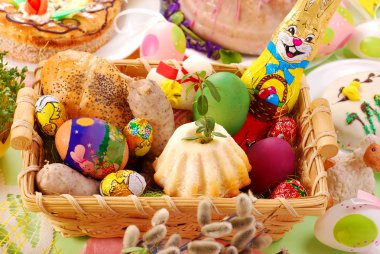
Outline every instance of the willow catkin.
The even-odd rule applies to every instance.
[[[148,231],[144,234],[143,239],[147,244],[156,243],[160,241],[165,238],[167,231],[166,226],[162,224],[155,226]]]
[[[207,241],[195,240],[197,241],[193,241],[188,244],[188,253],[191,254],[217,254],[220,252],[221,248],[220,244],[216,242],[211,241]]]
[[[203,235],[214,238],[218,238],[229,235],[230,234],[232,230],[232,226],[230,222],[225,221],[223,222],[217,222],[209,224],[206,225],[202,227],[201,231]]]
[[[211,205],[210,203],[206,198],[199,203],[197,211],[197,216],[198,224],[202,227],[210,223],[211,223]]]
[[[172,234],[169,238],[165,245],[165,248],[172,247],[170,246],[178,247],[180,246],[182,238],[181,237],[179,234]]]
[[[259,250],[262,250],[270,246],[273,241],[272,237],[269,234],[265,234],[265,233],[258,236],[254,239],[250,245],[251,248]]]
[[[232,225],[233,229],[239,231],[243,231],[251,227],[255,226],[256,221],[254,216],[250,215],[252,216],[242,217],[238,216],[231,219],[230,222]]]
[[[246,193],[242,193],[237,197],[236,201],[236,205],[237,211],[238,216],[243,217],[247,216],[252,215],[253,205],[252,207],[252,202]]]
[[[151,222],[152,226],[156,226],[162,224],[166,224],[169,218],[169,213],[167,209],[163,208],[159,210],[154,214],[154,215],[151,220]]]
[[[178,247],[174,246],[170,246],[170,247],[164,249],[157,252],[157,254],[180,254],[180,249]]]
[[[237,254],[239,253],[236,247],[234,246],[228,246],[228,247],[224,249],[223,254]]]
[[[124,234],[123,243],[123,248],[136,247],[136,244],[137,245],[140,233],[139,229],[134,225],[129,225]]]
[[[241,231],[236,234],[232,239],[231,241],[231,245],[235,246],[239,251],[243,250],[250,241],[254,236],[256,232],[256,229],[253,227],[245,231]]]

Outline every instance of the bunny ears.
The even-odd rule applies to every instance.
[[[304,11],[315,13],[316,12],[317,13],[317,17],[319,18],[324,15],[332,16],[335,11],[337,6],[340,4],[341,0],[309,0],[304,2],[306,2],[304,9]],[[330,7],[334,7],[335,8],[330,8]]]

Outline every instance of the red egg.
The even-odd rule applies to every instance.
[[[295,155],[289,143],[282,139],[273,137],[270,137],[259,141],[250,147],[246,152],[252,167],[250,174],[251,182],[250,188],[254,194],[265,193],[278,184],[287,179],[289,175],[294,175],[295,169]]]

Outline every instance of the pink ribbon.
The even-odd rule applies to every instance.
[[[380,208],[380,199],[373,195],[367,192],[360,190],[358,190],[357,199],[353,199],[352,202],[359,205],[361,204],[365,204]]]

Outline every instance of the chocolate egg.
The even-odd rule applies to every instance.
[[[181,61],[183,60],[186,47],[186,39],[184,34],[182,30],[175,24],[170,22],[163,21],[159,22],[148,31],[145,36],[141,45],[140,50],[140,57],[150,60],[160,60],[175,59]]]
[[[287,179],[289,175],[294,175],[295,169],[295,155],[290,144],[281,138],[270,137],[259,141],[248,148],[247,154],[249,161],[252,166],[252,170],[250,172],[251,183],[250,188],[253,193],[265,193],[281,182]]]
[[[68,118],[64,107],[56,97],[49,95],[44,95],[39,98],[35,105],[35,110],[37,122],[39,127],[41,131],[47,135],[51,136],[55,135],[58,129]]]
[[[152,127],[147,120],[139,118],[133,118],[124,129],[123,132],[127,140],[128,145],[130,154],[137,156],[144,156],[150,149],[152,144],[153,138],[153,131]]]
[[[124,196],[133,195],[140,196],[144,191],[146,186],[146,182],[143,176],[134,171],[130,170],[121,170],[110,174],[105,177],[101,182],[100,187],[101,195],[106,196]]]
[[[248,91],[241,79],[232,73],[224,72],[219,72],[209,76],[207,80],[214,84],[219,93],[221,98],[219,102],[214,99],[209,88],[204,88],[204,96],[206,96],[208,103],[208,111],[206,115],[214,118],[216,122],[224,127],[231,136],[235,135],[241,128],[246,120],[250,102]],[[202,117],[197,110],[197,103],[194,103],[193,109],[194,119],[195,121]],[[200,89],[199,88],[195,96],[194,102],[196,102],[201,95]]]
[[[67,165],[77,170],[83,174],[90,176],[96,179],[102,179],[110,173],[124,168],[128,160],[129,154],[127,142],[123,134],[114,126],[96,118],[89,118],[83,117],[66,121],[58,130],[55,139],[56,147],[60,156]]]
[[[305,189],[299,181],[294,179],[289,179],[279,184],[271,193],[270,198],[273,199],[279,197],[287,199],[294,198],[305,197],[307,194]]]

